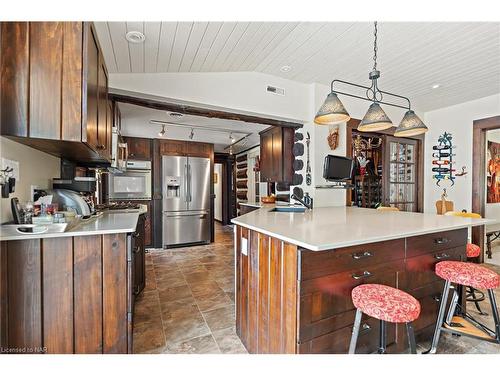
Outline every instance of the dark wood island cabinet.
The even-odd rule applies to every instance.
[[[421,305],[420,317],[413,324],[417,340],[425,340],[431,337],[436,321],[444,281],[435,275],[434,265],[443,260],[465,260],[468,229],[446,220],[423,214],[399,213],[395,215],[423,215],[419,216],[385,216],[385,221],[399,227],[399,221],[410,220],[416,225],[439,224],[443,229],[424,229],[420,235],[395,235],[392,239],[377,241],[352,240],[355,244],[315,250],[307,249],[292,241],[309,243],[311,247],[317,246],[322,240],[315,242],[313,224],[329,231],[321,235],[333,243],[340,236],[339,242],[350,238],[351,234],[340,234],[324,219],[330,212],[339,214],[330,221],[348,225],[352,222],[370,220],[370,209],[323,208],[319,215],[287,217],[280,213],[272,213],[267,207],[233,219],[235,225],[236,283],[236,331],[249,353],[347,353],[356,311],[351,298],[351,290],[358,285],[365,283],[383,284],[404,290],[418,299]],[[363,314],[362,326],[356,353],[369,353],[378,350],[379,322]],[[405,327],[388,323],[387,328],[388,352],[402,352],[408,347]],[[284,228],[290,222],[290,228]]]

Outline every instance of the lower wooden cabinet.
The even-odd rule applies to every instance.
[[[134,296],[138,296],[143,290],[145,286],[145,277],[146,273],[145,268],[145,214],[139,215],[139,220],[137,225],[136,232],[132,234],[132,246],[133,268],[133,292]]]
[[[261,233],[237,226],[235,239],[236,253],[236,331],[249,353],[347,353],[355,315],[355,308],[352,303],[351,290],[362,283],[378,283],[405,290],[419,300],[421,307],[420,317],[414,322],[415,335],[421,339],[429,339],[435,324],[444,282],[434,275],[434,265],[441,260],[464,260],[467,235],[467,229],[432,234],[316,252],[307,250]],[[369,353],[378,349],[379,321],[364,315],[356,353]],[[387,329],[388,352],[400,352],[408,348],[405,325],[388,324]]]
[[[132,287],[128,272],[128,266],[131,252],[128,245],[127,233],[27,240],[1,241],[0,259],[2,264],[2,269],[0,289],[2,293],[0,315],[0,345],[3,353],[123,353],[132,352],[132,344],[130,291]]]

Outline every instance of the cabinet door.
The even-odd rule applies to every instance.
[[[271,166],[273,155],[272,157],[273,151],[273,140],[272,133],[268,132],[261,134],[260,143],[261,147],[260,160],[260,175],[261,181],[266,182],[270,182],[272,175],[272,164]]]
[[[98,87],[98,110],[97,141],[97,145],[101,156],[106,157],[107,152],[106,148],[107,142],[107,133],[108,129],[107,122],[107,116],[108,100],[107,96],[108,86],[108,79],[105,65],[103,60],[99,54]]]
[[[144,228],[145,222],[144,215],[141,215],[139,219],[134,237],[133,249],[134,263],[134,294],[137,295],[144,289],[145,285],[145,263]]]
[[[398,208],[402,211],[417,211],[417,200],[418,196],[417,192],[418,156],[418,141],[416,140],[387,136],[385,140],[385,167],[386,173],[385,180],[384,197],[385,205],[390,205]]]
[[[63,23],[59,22],[30,22],[30,46],[29,121],[29,136],[33,138],[56,139],[60,139],[61,135],[61,100],[63,48]]]
[[[271,177],[273,181],[283,181],[283,145],[282,128],[276,127],[272,132],[272,156],[271,160],[272,170]]]
[[[90,28],[88,35],[87,58],[87,121],[86,125],[87,137],[87,142],[89,146],[95,150],[97,150],[98,140],[98,92],[99,58],[99,51],[97,41],[92,28]]]
[[[129,159],[138,160],[151,160],[151,139],[142,138],[128,137],[124,137],[128,146],[129,154]]]

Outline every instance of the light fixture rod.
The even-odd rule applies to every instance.
[[[334,83],[342,83],[348,85],[365,89],[369,90],[373,87],[358,84],[342,80],[336,79],[331,82],[331,92],[338,94],[344,95],[372,102],[375,101],[371,98],[361,96],[340,91],[334,89]],[[409,110],[411,109],[411,104],[410,100],[406,97],[388,92],[380,90],[377,91],[381,93],[406,100],[408,102],[408,106],[404,106],[388,102],[375,100],[378,103],[391,106]]]
[[[246,136],[253,134],[251,133],[250,133],[242,131],[235,131],[234,129],[220,128],[215,128],[208,126],[197,125],[187,124],[182,124],[171,122],[160,120],[149,120],[150,124],[165,125],[173,126],[192,129],[200,129],[215,132],[224,133],[243,134]]]
[[[224,146],[224,150],[228,149],[233,146],[247,138],[250,137],[251,134],[247,134],[249,135],[246,135],[225,147]]]

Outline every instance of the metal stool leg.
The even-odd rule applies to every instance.
[[[494,292],[492,289],[488,289],[488,293],[491,305],[493,317],[494,318],[495,328],[496,338],[497,342],[500,342],[500,319],[495,297]]]
[[[406,323],[407,334],[408,336],[408,341],[411,355],[412,354],[417,354],[415,337],[413,327],[411,322],[407,322],[409,323]]]
[[[385,354],[387,345],[386,342],[386,322],[382,320],[380,320],[380,327],[379,340],[379,344],[378,353],[381,354]]]
[[[359,334],[362,315],[362,311],[359,309],[357,309],[355,319],[354,325],[351,338],[349,349],[349,354],[355,354],[355,352],[358,336]]]
[[[432,342],[431,347],[428,351],[424,352],[425,354],[429,353],[434,354],[436,353],[442,326],[445,315],[446,306],[449,293],[449,289],[451,284],[450,281],[446,281],[443,292],[441,298],[441,302],[434,333]]]
[[[448,324],[450,324],[453,317],[455,313],[457,305],[458,305],[459,296],[456,287],[453,292],[453,294],[450,306],[445,322]]]

